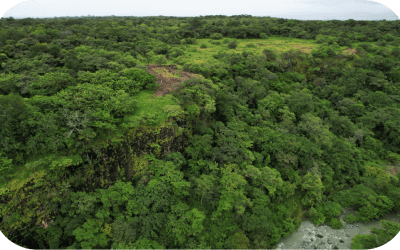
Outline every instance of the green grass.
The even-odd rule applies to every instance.
[[[171,95],[166,95],[165,97],[159,96],[156,98],[154,98],[154,91],[148,90],[143,90],[133,96],[137,101],[137,107],[133,115],[134,116],[141,116],[145,114],[149,114],[154,115],[158,118],[156,120],[157,124],[152,126],[157,126],[167,119],[167,113],[162,109],[167,105],[177,105],[177,100]]]
[[[220,52],[240,53],[245,52],[250,52],[256,55],[261,55],[263,50],[267,48],[277,52],[279,54],[296,48],[291,45],[296,45],[302,47],[310,47],[314,49],[325,45],[316,43],[316,40],[309,40],[293,38],[279,37],[270,37],[267,39],[243,39],[225,38],[219,41],[222,43],[219,45],[213,44],[213,39],[198,39],[199,45],[185,45],[180,47],[185,51],[187,58],[188,56],[193,63],[203,63],[208,62],[211,60],[215,60],[212,56]],[[228,43],[235,40],[239,43],[236,49],[228,49]],[[350,48],[347,46],[339,46],[338,52]],[[208,47],[205,49],[195,49],[201,46],[199,44],[204,44]],[[373,42],[367,42],[374,47],[379,47]],[[352,48],[354,48],[361,43],[353,43]],[[388,45],[387,47],[391,49],[396,46]],[[373,53],[368,53],[369,56],[377,56]],[[266,45],[268,46],[257,46],[258,44]],[[224,39],[227,43],[223,43]]]
[[[198,39],[199,44],[206,44],[208,48],[204,49],[198,49],[194,52],[194,48],[200,47],[197,45],[189,45],[188,47],[182,46],[182,47],[186,52],[187,55],[191,54],[190,59],[196,63],[201,63],[206,62],[213,58],[212,56],[220,52],[242,53],[244,51],[253,53],[256,55],[261,55],[263,50],[267,48],[277,51],[279,53],[287,51],[294,48],[290,45],[299,45],[302,47],[311,47],[316,48],[320,45],[313,40],[307,40],[292,38],[283,38],[274,37],[267,39],[241,39],[225,38],[226,41],[230,42],[235,40],[239,43],[236,49],[229,49],[226,43],[221,41],[221,45],[216,45],[212,43],[213,39]],[[269,45],[271,46],[257,46],[258,44]],[[252,47],[247,47],[251,44]]]

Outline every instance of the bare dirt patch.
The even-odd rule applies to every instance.
[[[310,47],[303,47],[300,45],[289,45],[291,46],[302,51],[304,53],[311,53],[311,50],[314,48]]]
[[[396,174],[400,171],[400,167],[395,168],[394,166],[393,168],[392,168],[389,170],[392,175],[398,175]]]
[[[400,163],[396,163],[398,164],[392,164],[383,166],[387,169],[385,169],[387,173],[394,175],[397,175],[398,172],[400,172]]]
[[[178,70],[176,65],[168,65],[160,66],[152,64],[147,66],[147,73],[154,74],[157,79],[157,82],[161,84],[155,91],[154,97],[163,96],[170,93],[175,85],[177,90],[181,88],[180,83],[184,81],[185,79],[188,80],[198,75],[197,74],[181,70]],[[179,73],[179,76],[175,75]]]
[[[343,53],[346,54],[356,54],[357,50],[355,49],[349,49],[351,48],[343,50]]]

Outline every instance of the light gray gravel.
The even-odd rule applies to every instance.
[[[382,228],[380,225],[379,220],[374,220],[367,223],[357,223],[349,224],[345,223],[343,219],[345,215],[353,213],[355,211],[346,211],[340,218],[344,225],[344,229],[333,229],[329,226],[325,224],[318,226],[314,225],[310,220],[304,220],[301,225],[297,230],[287,237],[281,238],[276,248],[277,249],[335,249],[333,248],[342,249],[350,249],[351,239],[357,234],[370,234],[370,229],[374,227],[378,228]],[[399,220],[396,213],[391,213],[380,218],[382,219],[399,223]]]

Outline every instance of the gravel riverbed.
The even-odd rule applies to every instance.
[[[350,224],[343,221],[344,217],[348,214],[354,213],[354,211],[345,211],[340,217],[345,227],[341,229],[332,229],[328,224],[322,224],[318,226],[314,225],[309,219],[302,221],[301,226],[297,230],[287,237],[281,238],[275,249],[350,249],[351,239],[357,234],[370,234],[370,229],[375,227],[378,228],[382,228],[379,221],[382,219],[399,223],[398,213],[391,213],[384,216],[380,219],[364,223],[359,222]]]

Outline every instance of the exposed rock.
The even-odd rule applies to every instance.
[[[344,249],[350,249],[351,239],[357,234],[370,234],[370,228],[375,227],[379,227],[379,220],[384,219],[398,222],[397,215],[391,215],[389,214],[380,219],[365,223],[358,222],[357,224],[351,225],[346,223],[343,219],[345,215],[342,215],[338,218],[343,222],[344,228],[340,229],[334,229],[329,226],[324,224],[317,226],[307,219],[302,221],[301,225],[297,230],[287,237],[280,239],[279,243],[276,247],[276,249]],[[345,212],[349,214],[349,211]]]

